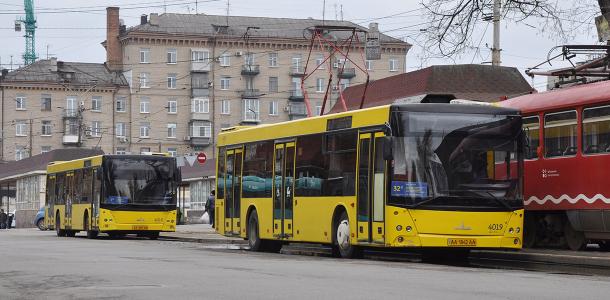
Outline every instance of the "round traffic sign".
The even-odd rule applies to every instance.
[[[204,164],[206,162],[207,158],[206,154],[202,152],[197,155],[197,160],[200,164]]]

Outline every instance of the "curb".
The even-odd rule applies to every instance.
[[[213,244],[226,244],[239,245],[243,245],[247,244],[247,241],[238,239],[229,239],[207,238],[185,237],[169,236],[159,236],[159,240],[177,241],[194,243]]]
[[[547,263],[560,264],[575,265],[579,266],[601,268],[601,267],[610,268],[610,257],[604,257],[588,256],[564,254],[542,253],[520,252],[502,252],[479,250],[481,251],[472,252],[470,256],[471,258],[480,259],[489,259],[502,260],[506,259],[511,260],[519,260],[524,262],[522,263]]]

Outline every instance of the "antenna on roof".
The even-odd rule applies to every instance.
[[[168,13],[167,12],[166,0],[165,2],[165,0],[163,1],[164,5],[163,3],[164,10],[164,14]]]
[[[227,4],[226,17],[226,25],[228,28],[229,24],[229,20],[230,8],[230,2],[231,1],[227,0]]]
[[[325,4],[326,2],[327,1],[323,0],[323,4],[322,17],[322,23],[324,26],[325,22]]]
[[[340,15],[341,21],[344,21],[343,12],[343,6],[341,3],[340,8]]]

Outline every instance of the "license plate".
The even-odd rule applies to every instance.
[[[148,230],[148,226],[146,225],[133,225],[132,228],[132,230]]]
[[[447,241],[447,245],[450,247],[476,247],[477,243],[476,244],[476,239],[461,239],[449,238]]]

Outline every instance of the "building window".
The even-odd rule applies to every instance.
[[[366,60],[365,63],[366,70],[370,70],[369,71],[373,69],[373,61],[371,60]]]
[[[230,87],[230,77],[223,76],[220,80],[220,89],[223,90],[228,90]]]
[[[41,97],[41,111],[51,111],[52,109],[52,98],[50,94],[42,94]]]
[[[191,136],[194,137],[211,137],[211,124],[208,122],[196,121],[191,123]]]
[[[208,89],[209,87],[209,78],[207,73],[191,73],[191,80],[192,88],[204,89]]]
[[[244,64],[249,66],[254,65],[254,53],[249,52],[244,55]]]
[[[150,48],[140,48],[140,63],[150,63]]]
[[[320,116],[321,115],[322,107],[321,105],[316,105],[315,108],[316,112],[316,116]]]
[[[193,98],[192,103],[191,112],[196,113],[209,113],[209,99],[207,98]]]
[[[394,72],[398,71],[398,60],[396,59],[390,59],[389,62],[389,70],[390,72]]]
[[[52,125],[51,121],[45,120],[44,120],[40,123],[42,124],[41,129],[41,135],[44,136],[51,136],[52,132]]]
[[[148,122],[140,122],[140,138],[148,138],[151,136],[149,135],[150,129],[150,123]]]
[[[177,61],[177,50],[172,48],[167,50],[167,63],[170,64],[175,64]]]
[[[140,150],[140,154],[147,154],[151,153],[151,151],[150,147],[141,147]]]
[[[23,146],[16,146],[15,151],[15,160],[17,161],[25,158],[29,156],[27,148]]]
[[[140,100],[140,113],[150,113],[150,98],[148,97],[141,97]]]
[[[15,100],[16,102],[16,110],[26,110],[26,96],[24,95],[17,95]]]
[[[167,77],[167,88],[170,89],[176,89],[177,74],[173,73],[169,73]]]
[[[167,148],[167,153],[172,157],[177,157],[177,148]]]
[[[169,100],[168,103],[167,110],[168,108],[168,113],[172,114],[176,114],[177,112],[177,101],[175,100]]]
[[[209,51],[202,51],[198,50],[196,51],[192,51],[192,61],[195,62],[207,62],[209,59]]]
[[[102,108],[102,97],[100,96],[92,96],[91,105],[91,110],[97,112],[101,112]]]
[[[278,77],[269,77],[269,92],[278,92]]]
[[[325,90],[324,82],[324,78],[317,78],[316,81],[316,92],[324,92]]]
[[[101,122],[99,121],[92,121],[92,126],[91,124],[90,132],[91,136],[98,137],[100,137],[102,133]]]
[[[176,138],[176,132],[177,124],[175,123],[168,123],[167,126],[167,137],[170,138]]]
[[[115,153],[115,154],[120,155],[125,155],[127,152],[125,147],[117,147]]]
[[[230,100],[226,99],[223,99],[221,103],[221,114],[230,114]]]
[[[16,136],[27,136],[27,124],[25,120],[16,120],[15,123],[16,132]]]
[[[244,120],[257,121],[259,120],[259,103],[260,103],[259,99],[244,99]]]
[[[321,55],[316,58],[316,65],[318,69],[323,69],[325,68],[324,63],[323,65],[325,59],[324,56]]]
[[[230,66],[230,57],[229,53],[225,53],[227,52],[223,53],[222,53],[220,57],[220,66]]]
[[[68,122],[65,123],[64,130],[64,135],[77,136],[81,135],[80,134],[80,125],[78,120],[73,119],[69,119]]]
[[[50,147],[52,146],[41,146],[41,154],[48,152],[50,152],[52,148]]]
[[[124,97],[117,97],[116,102],[116,112],[125,112],[126,110],[126,98]]]
[[[269,53],[269,57],[268,61],[269,63],[269,67],[277,67],[278,65],[278,53],[274,52],[273,53]]]
[[[150,88],[149,82],[150,78],[150,73],[144,72],[145,73],[140,73],[139,78],[140,88]]]
[[[350,84],[350,80],[348,79],[341,79],[340,82],[340,88],[342,91],[346,89]]]
[[[118,137],[125,137],[126,135],[126,124],[122,122],[118,122],[120,123],[116,123],[115,128],[115,135]]]
[[[269,104],[269,115],[276,116],[278,115],[278,101],[270,101]]]

